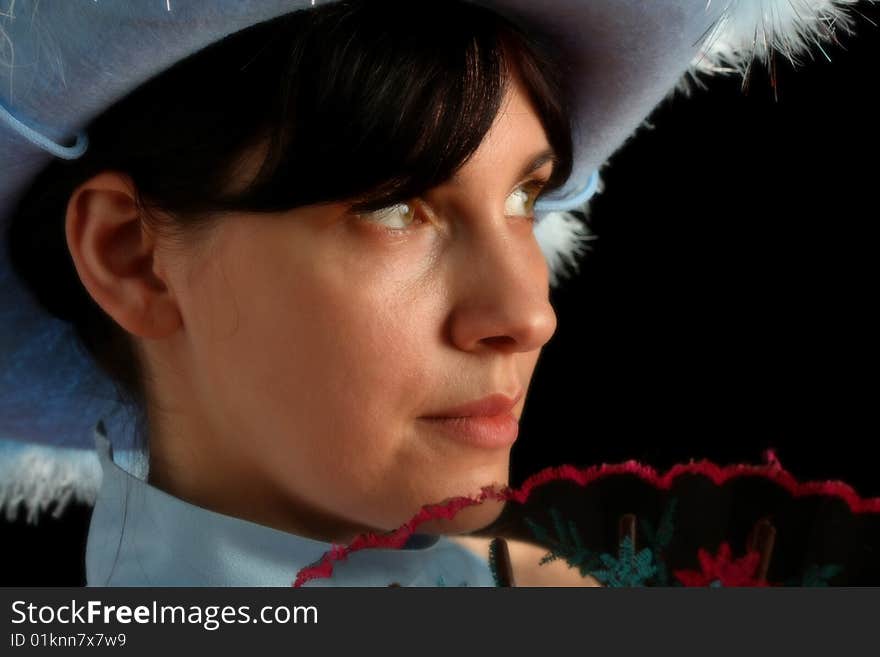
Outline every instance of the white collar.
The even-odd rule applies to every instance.
[[[102,481],[90,523],[86,554],[87,586],[292,586],[300,569],[318,561],[335,544],[311,539],[193,505],[147,483],[114,463],[112,447],[99,422],[94,432],[102,473]],[[415,534],[406,548],[369,548],[350,553],[346,559],[334,562],[332,577],[308,580],[303,586],[387,586],[394,583],[404,586],[495,586],[488,562],[447,538]]]

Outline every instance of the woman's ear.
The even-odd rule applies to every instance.
[[[156,241],[142,220],[141,211],[137,204],[134,183],[128,175],[107,170],[89,179],[74,190],[68,202],[65,224],[67,244],[79,277],[96,303],[121,326],[132,334],[147,338],[161,338],[173,333],[183,322],[174,296],[155,266]]]

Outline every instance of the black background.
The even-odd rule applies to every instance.
[[[774,448],[784,467],[800,478],[843,478],[864,495],[880,496],[880,478],[877,474],[878,308],[878,129],[880,77],[880,13],[875,5],[858,23],[858,36],[841,36],[839,46],[824,47],[832,62],[820,55],[796,68],[778,56],[775,93],[766,67],[754,66],[746,89],[738,76],[708,80],[708,90],[662,104],[649,119],[654,128],[642,131],[613,157],[603,176],[607,190],[593,201],[590,222],[597,236],[576,277],[552,294],[560,325],[538,364],[514,457],[515,481],[541,467],[567,461],[586,464],[635,458],[662,468],[681,460],[706,457],[720,462],[763,462],[764,449]]]
[[[720,463],[762,463],[764,450],[773,447],[783,466],[800,479],[843,479],[864,496],[880,496],[877,462],[878,422],[877,218],[880,39],[880,7],[863,7],[857,36],[840,35],[840,45],[824,46],[831,62],[818,51],[796,69],[783,57],[776,57],[776,90],[765,67],[754,65],[747,89],[738,76],[705,80],[708,88],[667,101],[652,114],[650,125],[618,151],[602,174],[606,190],[592,201],[589,224],[597,237],[576,274],[551,295],[558,318],[557,332],[545,348],[532,382],[513,458],[511,482],[515,485],[541,468],[566,462],[580,465],[636,459],[662,470],[681,460],[708,458]],[[60,520],[44,515],[35,527],[20,520],[0,524],[4,558],[0,585],[83,585],[83,562],[90,507],[72,505]]]

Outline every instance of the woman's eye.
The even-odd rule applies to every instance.
[[[529,217],[533,215],[534,206],[537,198],[540,192],[540,186],[533,186],[524,185],[513,191],[508,197],[505,204],[505,212],[507,216],[520,216]]]
[[[408,203],[400,203],[374,211],[359,213],[359,217],[366,221],[379,224],[392,232],[403,232],[423,221],[418,215],[416,202]],[[514,190],[505,201],[505,215],[512,216],[533,217],[535,204],[543,186],[541,183],[530,183],[521,186]]]
[[[378,223],[391,230],[405,230],[416,221],[415,205],[411,203],[399,203],[392,206],[371,212],[360,213],[360,217],[367,221]]]

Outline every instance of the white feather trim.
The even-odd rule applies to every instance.
[[[33,445],[13,444],[9,441],[4,441],[4,445],[0,447],[3,457],[0,461],[0,510],[5,510],[6,520],[15,521],[22,506],[26,512],[27,523],[35,524],[40,514],[46,512],[52,504],[57,503],[51,515],[56,518],[60,517],[71,501],[93,504],[96,497],[102,474],[97,454],[93,451],[73,448],[50,448]]]
[[[700,53],[691,64],[695,71],[709,73],[739,72],[744,75],[755,58],[768,65],[774,52],[783,53],[795,67],[802,63],[802,56],[817,49],[830,59],[822,44],[836,42],[838,32],[852,33],[856,5],[860,2],[874,2],[878,0],[706,0],[710,4],[714,2],[723,2],[723,11],[720,18],[707,33]]]
[[[550,287],[556,287],[565,278],[577,272],[579,268],[579,258],[591,249],[589,242],[598,238],[592,232],[587,224],[570,211],[550,212],[539,217],[534,228],[535,235],[548,265]],[[596,192],[584,205],[582,211],[589,217],[589,203],[604,187],[600,179]]]
[[[52,517],[59,518],[71,502],[94,505],[102,480],[102,470],[97,451],[78,448],[40,446],[29,443],[0,439],[0,512],[4,512],[7,521],[15,521],[22,509],[26,512],[25,520],[31,524],[37,524],[39,517],[55,505],[51,512]],[[147,460],[144,454],[131,450],[113,450],[113,461],[134,476],[145,479],[147,471]]]

